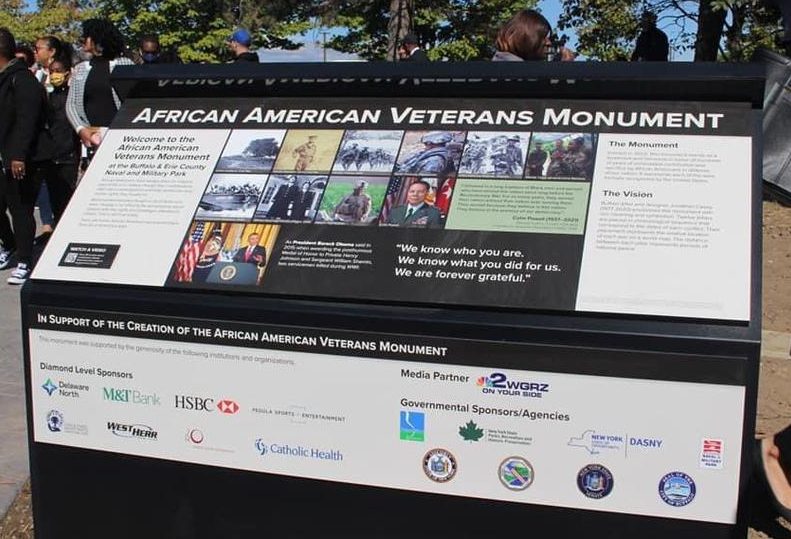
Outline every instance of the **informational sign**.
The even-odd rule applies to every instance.
[[[239,98],[209,108],[202,99],[128,100],[108,133],[34,273],[37,279],[234,290],[244,293],[650,315],[745,321],[749,319],[752,124],[750,107],[725,103],[673,103],[492,99],[331,99]]]
[[[508,350],[496,343],[409,335],[378,334],[85,311],[30,309],[30,369],[34,442],[46,443],[266,473],[389,488],[522,503],[723,523],[735,523],[745,389],[741,386],[598,376],[530,370],[531,357],[550,354],[545,347],[513,344]],[[497,367],[508,357],[524,357],[525,369]],[[489,367],[474,366],[480,348],[487,349]],[[607,351],[610,357],[628,353]]]

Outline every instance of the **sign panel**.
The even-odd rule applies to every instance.
[[[258,325],[75,311],[56,314],[38,311],[29,333],[34,441],[39,442],[266,473],[475,498],[731,524],[735,522],[745,393],[741,386],[609,377],[529,370],[536,347],[514,344],[525,364],[524,369],[502,368],[507,355],[493,343],[406,335],[379,334]],[[487,367],[470,364],[478,346],[489,350]]]
[[[751,110],[734,103],[666,103],[491,99],[331,99],[239,98],[210,109],[202,99],[128,100],[107,136],[34,273],[38,279],[235,290],[246,293],[652,315],[730,320],[749,320],[750,189],[752,168]]]

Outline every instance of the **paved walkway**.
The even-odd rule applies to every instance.
[[[5,284],[9,271],[1,271],[0,276],[0,342],[0,515],[4,515],[29,475],[23,364],[20,322],[20,287]]]

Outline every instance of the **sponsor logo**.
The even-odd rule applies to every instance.
[[[484,429],[478,428],[477,424],[470,420],[464,425],[460,426],[458,432],[461,437],[464,441],[476,442],[480,440],[484,435]]]
[[[50,397],[58,388],[57,385],[53,383],[51,379],[48,378],[45,383],[41,386],[47,393]]]
[[[524,490],[532,484],[534,479],[534,470],[532,466],[526,459],[517,456],[513,456],[507,458],[501,462],[498,471],[498,475],[501,482],[507,489],[518,491]]]
[[[343,415],[310,410],[306,406],[296,405],[291,405],[286,408],[275,408],[264,406],[252,407],[251,411],[256,414],[287,418],[293,423],[298,424],[305,424],[318,422],[327,423],[345,423],[346,417]]]
[[[188,430],[186,437],[187,441],[193,444],[198,445],[202,444],[205,438],[204,434],[201,430],[196,428],[193,428]]]
[[[214,399],[195,396],[175,395],[175,408],[196,411],[205,411],[210,412],[214,410]]]
[[[443,483],[451,480],[455,475],[458,469],[457,462],[453,454],[446,450],[441,448],[436,448],[427,452],[422,459],[422,464],[423,470],[427,477],[436,482]]]
[[[717,439],[703,439],[702,444],[700,458],[700,468],[717,469],[722,469],[724,464],[723,462],[724,444],[723,440]]]
[[[577,485],[579,489],[586,497],[594,499],[600,499],[610,494],[614,485],[613,475],[607,468],[599,464],[589,464],[581,469],[578,473],[577,478]]]
[[[212,412],[216,410],[224,414],[232,415],[238,412],[240,408],[237,402],[229,399],[224,399],[216,401],[212,398],[207,398],[198,396],[176,395],[174,408],[195,411]]]
[[[80,391],[88,391],[90,387],[80,384],[73,384],[69,382],[61,381],[57,383],[53,382],[49,377],[41,387],[45,390],[49,396],[57,395],[63,397],[80,398]]]
[[[57,410],[52,410],[46,415],[47,425],[48,429],[52,432],[62,432],[64,428],[64,417],[62,413]]]
[[[425,439],[425,413],[421,412],[408,411],[402,410],[400,413],[400,440],[423,442]]]
[[[49,431],[55,433],[63,433],[84,435],[88,435],[88,430],[87,425],[70,423],[66,422],[64,414],[57,410],[54,409],[49,411],[46,417],[46,424]]]
[[[219,453],[235,453],[235,450],[227,447],[218,447],[212,444],[212,440],[208,440],[203,430],[199,428],[189,428],[186,432],[184,438],[189,447],[194,450],[207,451]]]
[[[140,424],[126,424],[107,421],[107,429],[111,431],[114,435],[121,437],[142,439],[151,440],[156,440],[159,433],[149,426]]]
[[[660,479],[658,488],[659,494],[662,500],[669,505],[676,507],[682,507],[687,505],[692,502],[696,494],[696,487],[693,479],[685,473],[676,471],[668,473]]]
[[[239,405],[234,401],[225,399],[217,402],[217,409],[221,412],[225,414],[233,414],[237,413],[239,409]]]
[[[625,457],[630,449],[661,449],[664,440],[657,438],[629,437],[625,435],[606,433],[601,433],[591,429],[584,431],[579,437],[573,437],[568,441],[567,445],[571,447],[577,447],[584,448],[590,455],[597,455],[603,452],[624,452]]]
[[[527,381],[509,379],[505,373],[498,372],[494,372],[489,375],[477,378],[476,385],[481,388],[484,394],[494,394],[508,396],[536,398],[541,398],[550,391],[550,384],[541,382]]]
[[[311,447],[307,447],[300,445],[295,445],[276,443],[270,443],[261,437],[255,440],[254,446],[259,455],[264,456],[273,455],[328,461],[343,461],[343,455],[341,451],[336,449],[326,449]]]
[[[103,400],[124,403],[157,406],[161,405],[160,397],[156,394],[147,394],[135,389],[122,388],[102,387]]]

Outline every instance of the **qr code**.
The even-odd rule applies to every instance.
[[[65,256],[64,261],[66,263],[75,263],[77,260],[77,253],[69,253]]]

